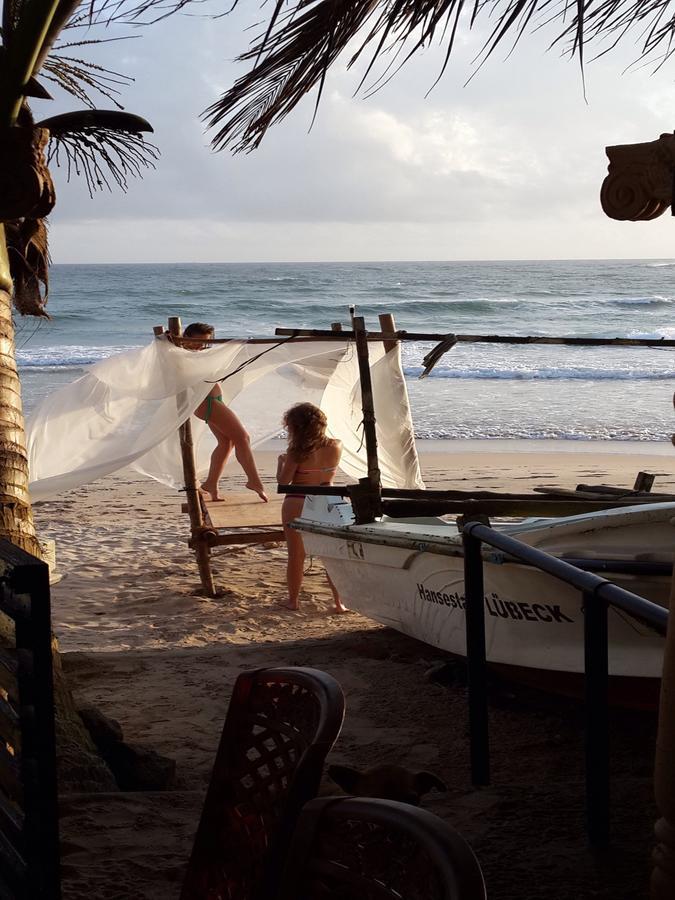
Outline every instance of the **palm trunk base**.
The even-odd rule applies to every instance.
[[[36,557],[42,559],[43,552],[34,530],[31,507],[16,501],[1,500],[0,505],[0,536]]]

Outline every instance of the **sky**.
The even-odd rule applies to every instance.
[[[649,223],[614,222],[600,208],[599,191],[608,166],[604,146],[653,140],[675,127],[675,60],[655,73],[652,67],[629,67],[637,52],[629,39],[616,51],[586,65],[586,96],[578,64],[547,48],[556,29],[526,36],[512,54],[499,49],[467,85],[486,32],[462,29],[456,55],[440,82],[430,92],[443,60],[443,47],[433,46],[418,54],[386,87],[368,97],[355,95],[360,69],[348,69],[346,56],[333,66],[313,128],[314,96],[309,96],[249,154],[214,153],[199,114],[245,70],[235,60],[259,29],[249,30],[266,15],[258,1],[242,0],[233,13],[215,20],[201,15],[180,15],[142,30],[139,37],[96,47],[94,59],[136,79],[122,93],[123,106],[154,124],[153,141],[162,151],[156,169],[121,192],[97,194],[91,199],[82,181],[66,182],[64,170],[56,170],[57,206],[51,217],[50,250],[55,263],[624,258],[675,258],[675,221],[669,212]],[[56,102],[33,101],[36,119],[82,106],[55,93]]]

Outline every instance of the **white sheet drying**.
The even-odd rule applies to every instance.
[[[309,400],[322,408],[328,417],[330,433],[344,442],[340,469],[353,480],[366,475],[357,359],[353,344],[304,341],[291,341],[269,348],[236,340],[197,352],[178,348],[165,338],[156,338],[148,347],[115,355],[90,367],[81,378],[51,394],[39,405],[27,423],[30,490],[33,501],[47,499],[128,466],[179,489],[184,484],[177,430],[209,393],[214,382],[225,377],[221,384],[225,403],[235,411],[251,435],[254,446],[279,433],[283,412],[295,403]],[[393,487],[423,487],[415,449],[413,428],[398,351],[385,354],[381,344],[371,344],[371,371],[383,485]],[[204,478],[216,439],[200,419],[192,418],[197,473]]]

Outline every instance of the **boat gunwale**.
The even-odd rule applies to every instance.
[[[294,530],[333,538],[350,543],[363,543],[422,553],[426,553],[458,559],[464,559],[464,549],[460,535],[452,535],[450,539],[434,538],[417,539],[411,536],[413,532],[383,535],[381,530],[375,531],[371,525],[326,525],[300,517],[290,524]],[[671,578],[673,573],[673,563],[660,560],[635,560],[604,558],[589,558],[556,556],[545,551],[540,551],[558,560],[583,571],[594,573],[601,572],[605,577],[614,573],[622,575],[651,575],[655,577]],[[537,569],[538,567],[502,550],[482,547],[482,555],[485,562],[495,565],[511,565]],[[506,537],[515,537],[507,533]]]

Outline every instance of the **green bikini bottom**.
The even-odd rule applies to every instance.
[[[214,402],[225,403],[221,395],[213,396],[209,395],[206,399],[206,408],[204,420],[207,425],[211,416]]]

